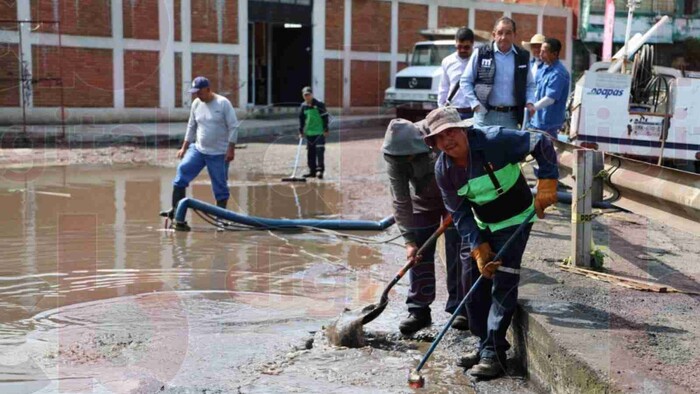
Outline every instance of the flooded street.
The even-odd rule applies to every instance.
[[[433,328],[414,340],[400,339],[396,325],[405,313],[406,280],[392,291],[390,305],[381,317],[366,327],[369,346],[359,349],[330,348],[321,329],[345,308],[357,308],[376,302],[386,283],[403,263],[402,242],[394,226],[384,233],[354,232],[352,238],[331,232],[219,231],[190,212],[191,233],[165,231],[158,210],[169,205],[175,151],[151,153],[160,166],[94,165],[50,167],[4,173],[0,189],[1,222],[0,237],[0,391],[4,393],[61,392],[345,392],[359,388],[373,392],[409,392],[406,378],[448,315],[441,312],[446,290],[439,286]],[[229,209],[251,215],[272,218],[344,218],[378,220],[391,212],[380,160],[357,160],[363,151],[378,149],[381,139],[330,144],[329,178],[300,184],[279,182],[291,172],[289,157],[293,157],[293,144],[251,144],[238,152],[229,183],[232,197]],[[453,361],[475,341],[469,335],[450,332],[443,343],[445,352],[437,352],[426,370],[428,392],[474,388]],[[209,179],[204,172],[189,190],[193,198],[212,201]],[[505,379],[507,390],[527,386],[522,378]],[[438,281],[444,284],[444,266],[440,266]]]

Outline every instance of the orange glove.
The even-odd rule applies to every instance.
[[[472,251],[472,257],[476,260],[479,271],[484,277],[488,279],[492,279],[497,269],[501,264],[500,260],[495,262],[491,260],[496,256],[491,249],[490,245],[485,242],[480,244],[477,248]]]
[[[544,212],[547,207],[557,202],[557,187],[558,179],[538,179],[537,184],[537,192],[535,198],[535,210],[538,218],[543,219],[545,215]]]

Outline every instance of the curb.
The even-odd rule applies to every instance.
[[[546,318],[535,313],[535,305],[543,301],[533,301],[526,299],[519,299],[517,309],[508,332],[509,339],[513,345],[516,357],[523,365],[524,370],[528,371],[529,379],[546,392],[563,393],[622,393],[619,389],[582,359],[571,352],[573,351],[557,342],[555,334],[549,331],[538,319]]]
[[[180,143],[184,138],[184,131],[175,133],[171,132],[168,126],[164,126],[161,132],[142,133],[130,131],[116,133],[112,131],[127,128],[131,125],[101,125],[98,130],[78,132],[74,131],[68,132],[65,138],[61,138],[60,128],[54,127],[30,132],[25,135],[21,130],[12,128],[1,133],[0,142],[0,147],[15,148],[30,148],[38,145],[49,144],[63,145],[64,144],[77,146],[84,145],[156,144],[162,144],[170,142]],[[247,142],[289,135],[296,135],[298,131],[298,119],[292,119],[284,122],[272,122],[255,127],[245,127],[245,122],[239,130],[239,142]],[[389,115],[375,116],[349,119],[335,118],[329,129],[333,131],[343,133],[345,129],[354,129],[386,126],[393,117]],[[184,130],[184,126],[179,129]]]

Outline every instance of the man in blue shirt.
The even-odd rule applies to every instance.
[[[530,55],[526,50],[515,45],[516,27],[515,23],[511,18],[502,17],[497,20],[492,33],[494,40],[491,44],[481,47],[474,51],[460,79],[460,89],[464,91],[468,102],[474,113],[475,126],[480,127],[494,125],[498,125],[517,130],[518,124],[523,121],[524,112],[523,108],[531,109],[534,102],[535,83],[529,68]]]
[[[530,111],[531,127],[546,132],[555,139],[565,120],[565,113],[570,84],[570,74],[559,60],[559,54],[561,50],[561,44],[559,40],[554,38],[547,38],[543,44],[540,53],[544,64],[537,70],[536,85],[536,103]]]

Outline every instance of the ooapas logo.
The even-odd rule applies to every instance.
[[[607,99],[610,96],[622,96],[624,92],[625,91],[621,89],[599,88],[592,88],[588,93],[588,95],[592,95],[603,96]]]

